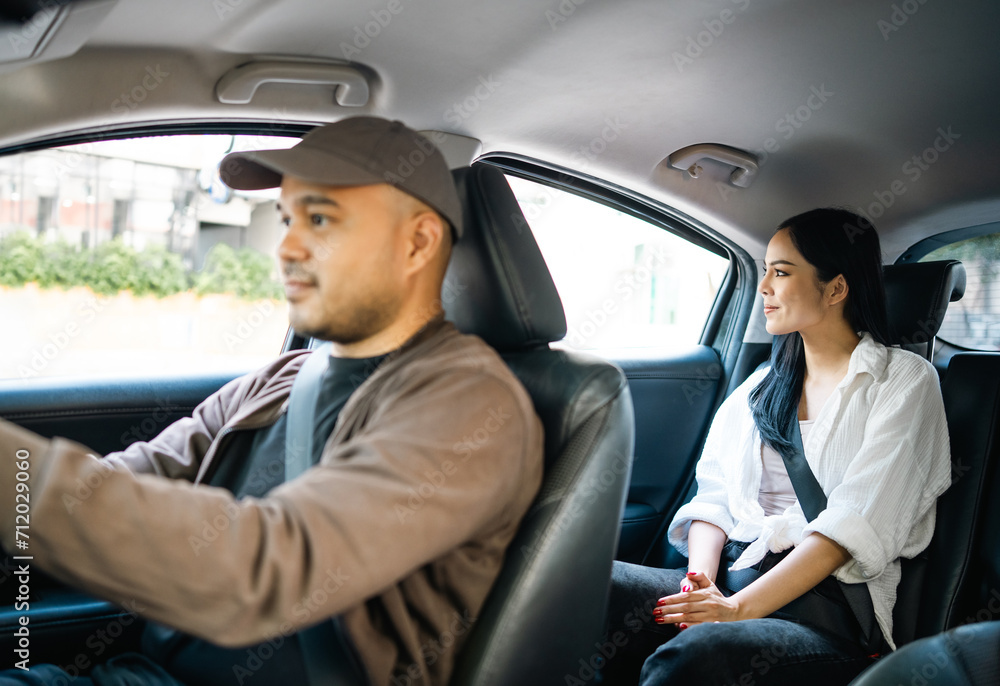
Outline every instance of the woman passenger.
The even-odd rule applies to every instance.
[[[679,510],[668,529],[668,540],[689,559],[687,570],[667,570],[615,562],[612,579],[608,635],[621,632],[627,644],[608,669],[605,683],[633,683],[642,659],[641,684],[845,684],[871,663],[873,654],[892,650],[892,613],[902,557],[913,557],[927,546],[934,530],[936,498],[950,485],[949,442],[938,378],[931,364],[916,354],[889,346],[880,243],[872,224],[843,209],[816,209],[785,220],[768,244],[760,287],[767,331],[775,336],[770,368],[753,373],[723,404],[714,418],[696,473],[697,495]],[[781,455],[794,455],[793,422],[797,422],[809,467],[828,499],[824,510],[807,522]],[[866,585],[877,626],[866,636],[838,581]],[[758,577],[744,587],[746,573]]]

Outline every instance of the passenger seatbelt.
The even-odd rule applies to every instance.
[[[291,481],[312,466],[313,439],[315,427],[316,406],[324,374],[329,366],[331,345],[326,343],[313,351],[298,372],[292,386],[286,418],[285,463],[285,481]],[[297,633],[309,686],[369,686],[366,672],[361,666],[338,615]]]
[[[789,457],[780,451],[787,473],[807,521],[812,522],[827,507],[827,498],[805,458],[798,418],[794,416],[791,422],[791,438],[794,454]],[[875,653],[883,652],[884,638],[878,624],[869,590],[866,583],[848,584],[840,581],[840,586],[849,605],[861,627],[866,650]]]

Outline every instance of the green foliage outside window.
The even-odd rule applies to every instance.
[[[226,244],[218,243],[206,255],[204,270],[194,276],[194,289],[198,294],[230,292],[246,299],[260,299],[264,298],[277,299],[283,297],[283,286],[273,278],[274,263],[271,258],[249,248],[234,250]]]
[[[139,251],[117,239],[103,243],[93,249],[83,251],[65,241],[47,242],[22,232],[0,239],[0,286],[17,287],[33,282],[44,288],[68,288],[85,285],[102,296],[128,290],[137,296],[153,295],[161,297],[192,290],[201,295],[209,293],[233,293],[247,300],[282,297],[281,285],[273,278],[273,263],[269,258],[246,247],[236,251],[224,244],[216,244],[206,256],[205,268],[200,272],[185,271],[180,255],[170,252],[162,246],[151,246]]]

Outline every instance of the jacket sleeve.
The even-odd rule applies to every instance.
[[[107,464],[117,469],[126,469],[134,474],[153,474],[163,477],[193,481],[197,474],[201,461],[215,437],[231,415],[237,405],[235,401],[247,380],[246,376],[231,381],[199,404],[189,417],[182,418],[167,427],[153,439],[133,443],[121,451],[104,456]]]
[[[851,461],[841,482],[829,492],[826,509],[802,531],[804,536],[817,532],[835,541],[848,550],[853,559],[837,570],[837,578],[849,583],[859,583],[879,576],[890,562],[901,556],[913,557],[927,546],[933,533],[936,499],[950,484],[950,451],[945,413],[937,376],[927,361],[915,360],[913,364],[881,385],[865,426],[861,449]],[[914,531],[922,532],[918,537],[911,536]]]
[[[380,405],[370,426],[386,427],[363,432],[325,453],[320,464],[261,498],[236,500],[227,490],[109,468],[80,445],[62,439],[46,440],[0,419],[0,492],[14,492],[14,452],[22,446],[29,450],[32,515],[31,548],[36,564],[61,580],[118,603],[132,603],[147,617],[224,646],[246,645],[302,628],[356,605],[502,519],[518,491],[538,488],[541,476],[541,426],[530,405],[500,377],[454,369],[395,392],[395,400]],[[13,507],[0,511],[0,542],[9,550],[14,544]],[[74,491],[82,482],[90,493]]]
[[[135,474],[153,474],[163,477],[193,481],[197,476],[202,460],[214,440],[226,424],[230,422],[249,397],[257,393],[277,375],[299,368],[294,359],[305,354],[309,351],[294,351],[279,357],[259,371],[234,379],[200,403],[190,415],[175,422],[149,441],[137,441],[121,451],[104,456],[105,463],[117,469],[125,469]]]

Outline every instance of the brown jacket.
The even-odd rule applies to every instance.
[[[306,355],[290,352],[258,372],[233,380],[155,438],[99,460],[81,445],[58,437],[50,441],[0,419],[0,519],[0,545],[15,551],[14,494],[17,450],[28,450],[31,507],[30,551],[41,570],[95,595],[138,608],[143,616],[224,646],[243,646],[290,634],[340,613],[373,683],[447,684],[456,654],[499,571],[506,548],[539,487],[542,473],[543,431],[526,392],[496,353],[478,338],[459,333],[450,323],[436,320],[379,367],[348,400],[318,465],[260,498],[235,499],[228,490],[198,484],[230,433],[272,424],[286,408],[290,387]]]

